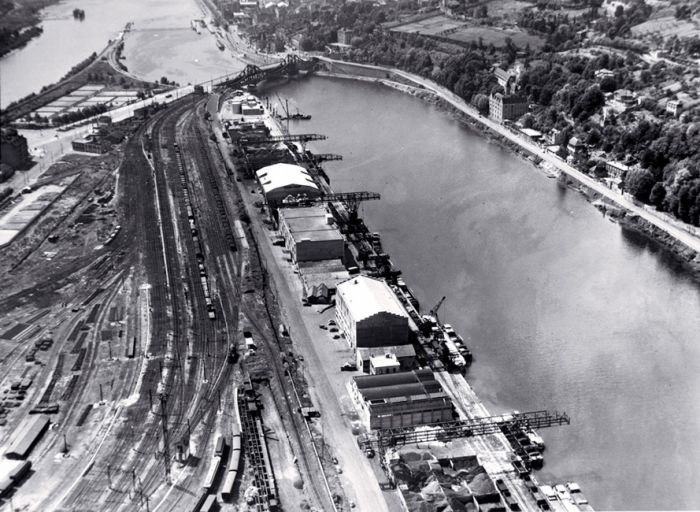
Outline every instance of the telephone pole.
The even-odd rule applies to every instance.
[[[166,410],[167,400],[167,396],[164,392],[160,394],[161,412],[161,419],[163,434],[163,455],[166,481],[169,485],[171,483],[170,474],[170,458],[168,434],[167,423],[167,414]]]

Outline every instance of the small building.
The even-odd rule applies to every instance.
[[[312,304],[329,304],[332,298],[336,293],[337,285],[347,280],[351,276],[339,258],[334,260],[300,261],[297,265],[303,288],[303,294],[302,299]]]
[[[321,193],[318,187],[306,169],[300,166],[283,163],[279,163],[264,167],[256,172],[257,179],[263,189],[266,201],[270,207],[276,209],[283,205],[283,201],[288,200],[302,200],[320,197]]]
[[[569,141],[567,146],[567,150],[570,155],[574,155],[582,153],[586,148],[585,144],[577,137],[572,137]]]
[[[506,96],[501,93],[495,93],[490,96],[489,101],[489,116],[493,119],[499,122],[516,119],[528,112],[528,105],[526,99],[518,96]]]
[[[25,137],[19,134],[17,130],[12,128],[3,128],[0,132],[0,163],[3,163],[15,169],[23,169],[29,166],[31,159],[29,154],[27,141]]]
[[[528,128],[523,128],[519,131],[522,133],[527,137],[536,142],[542,141],[543,135],[540,131]]]
[[[637,105],[637,98],[636,94],[629,90],[625,89],[617,89],[613,94],[612,99],[608,101],[608,106],[620,113],[625,111],[628,109]]]
[[[300,208],[282,208],[278,211],[279,219],[279,229],[285,240],[285,246],[290,252],[294,262],[339,259],[343,258],[345,250],[344,239],[338,228],[333,225],[333,216],[327,211],[325,206],[313,206]]]
[[[610,77],[614,77],[614,72],[608,69],[604,68],[597,70],[594,74],[597,79],[601,79]]]
[[[81,139],[72,140],[72,147],[74,151],[85,152],[87,153],[100,154],[106,153],[109,149],[109,145],[106,141],[100,140],[93,135],[88,135]]]
[[[681,102],[677,100],[669,100],[666,104],[666,112],[676,117],[679,115],[682,107],[682,102]]]
[[[365,373],[372,373],[371,360],[374,357],[383,355],[385,356],[390,355],[398,364],[401,371],[409,371],[415,369],[417,364],[415,348],[411,345],[407,344],[408,345],[377,347],[368,348],[362,347],[356,349],[356,361],[357,367]]]
[[[342,45],[351,46],[351,41],[354,36],[354,32],[349,29],[339,29],[337,32],[337,42]]]
[[[438,382],[430,369],[413,370],[415,371],[353,377],[351,388],[361,421],[368,430],[377,429],[409,427],[453,420],[453,407],[451,401]]]
[[[630,170],[630,167],[620,162],[614,161],[605,161],[605,167],[609,177],[613,178],[620,179]]]
[[[336,302],[336,317],[338,324],[352,348],[361,347],[377,347],[389,345],[403,345],[409,343],[409,316],[394,293],[384,280],[359,275],[337,285]]]
[[[370,356],[370,375],[379,375],[399,372],[401,366],[396,357],[392,353]]]

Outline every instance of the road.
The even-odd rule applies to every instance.
[[[560,158],[538,145],[512,132],[509,128],[482,115],[464,100],[449,90],[428,79],[393,68],[384,68],[376,66],[358,65],[365,68],[389,71],[432,92],[476,121],[552,165],[556,168],[628,211],[637,215],[662,230],[694,251],[700,254],[700,238],[673,224],[656,213],[648,210],[636,204],[631,200],[571,166]],[[322,57],[318,58],[323,61],[347,65],[348,63]]]

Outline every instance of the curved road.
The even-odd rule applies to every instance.
[[[414,83],[423,88],[432,92],[475,120],[502,136],[515,143],[596,192],[604,196],[626,210],[639,216],[665,232],[700,255],[700,238],[668,221],[659,215],[640,206],[622,195],[610,189],[600,182],[579,171],[555,155],[549,152],[536,144],[513,133],[509,128],[483,116],[464,100],[449,90],[428,79],[393,68],[386,68],[377,66],[363,65],[319,57],[323,61],[391,72]]]

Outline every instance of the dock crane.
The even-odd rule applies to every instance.
[[[439,321],[438,312],[440,308],[446,299],[446,296],[443,296],[438,302],[429,312],[430,316],[434,317],[436,322],[439,324]]]

